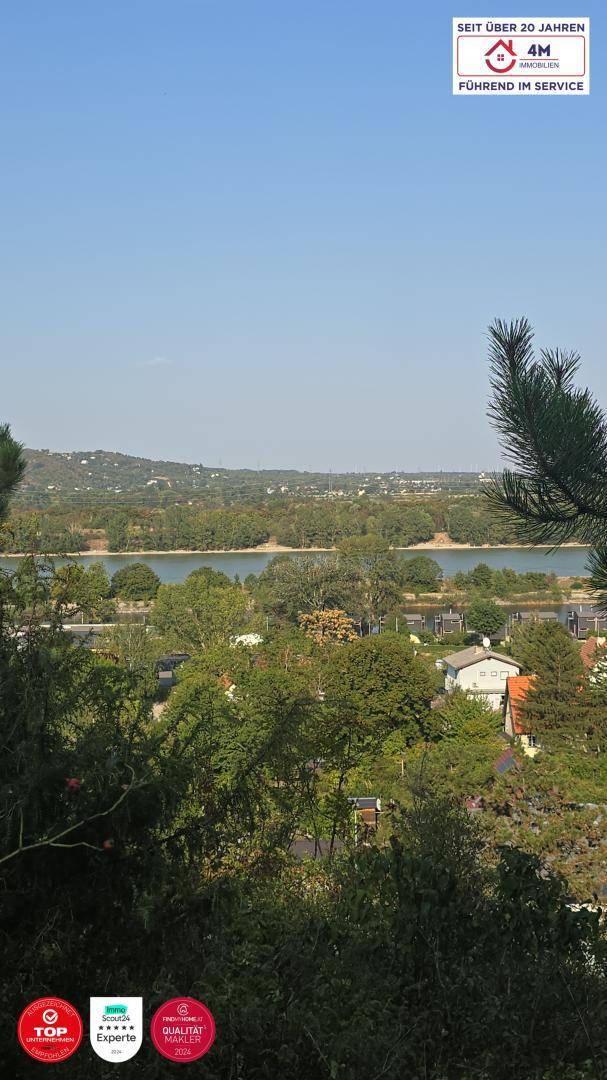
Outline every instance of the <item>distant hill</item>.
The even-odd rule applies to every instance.
[[[103,450],[79,451],[61,453],[44,450],[26,449],[27,470],[22,490],[25,494],[57,491],[65,494],[78,493],[113,493],[143,491],[147,488],[192,490],[212,476],[212,472],[200,465],[159,461]]]
[[[40,503],[130,500],[134,496],[139,500],[155,502],[160,498],[165,502],[190,496],[206,500],[212,498],[224,502],[284,496],[327,497],[427,493],[445,491],[466,493],[476,491],[483,485],[484,473],[348,473],[340,474],[301,472],[293,470],[243,470],[212,468],[204,465],[156,460],[104,450],[77,451],[62,453],[45,450],[26,449],[27,471],[18,499],[28,504]]]

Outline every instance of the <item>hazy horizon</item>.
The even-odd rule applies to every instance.
[[[50,447],[38,447],[26,446],[26,451],[52,454],[76,456],[83,454],[99,454],[106,453],[145,458],[149,461],[189,465],[200,465],[212,469],[216,468],[240,471],[295,471],[305,473],[316,473],[340,475],[350,474],[354,475],[401,473],[467,473],[491,472],[492,470],[481,465],[462,469],[444,466],[430,467],[423,464],[419,467],[409,468],[405,466],[392,469],[382,469],[355,467],[338,469],[310,468],[305,466],[249,464],[243,463],[231,465],[218,461],[214,462],[193,458],[189,460],[135,453],[118,448],[100,447],[68,447],[61,449]]]
[[[415,20],[399,0],[374,5],[357,0],[289,5],[273,0],[247,5],[132,0],[128,5],[45,5],[35,0],[4,11],[0,72],[3,157],[0,191],[4,213],[3,318],[0,333],[5,389],[0,421],[9,421],[16,437],[31,447],[120,446],[125,453],[172,461],[317,471],[490,470],[500,466],[497,440],[485,417],[488,388],[485,333],[493,317],[529,316],[540,344],[578,349],[582,355],[581,381],[607,402],[607,370],[603,360],[604,145],[600,137],[606,89],[598,76],[588,97],[461,98],[451,96],[451,6],[441,1]],[[597,53],[604,35],[605,10],[594,0],[587,7]]]

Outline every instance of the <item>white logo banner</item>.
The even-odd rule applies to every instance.
[[[498,18],[453,18],[453,94],[461,95],[586,95],[590,88],[589,61],[589,19],[585,17],[528,17]]]
[[[104,997],[90,997],[90,1040],[95,1053],[104,1060],[111,1062],[120,1062],[132,1058],[141,1047],[143,1032],[142,997]]]

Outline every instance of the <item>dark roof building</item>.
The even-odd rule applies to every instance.
[[[378,824],[381,811],[381,800],[376,797],[349,797],[348,802],[353,806],[355,821],[355,829],[361,824],[370,828],[376,828]]]
[[[424,630],[426,627],[426,620],[425,615],[418,613],[405,613],[402,617],[409,629],[414,631],[417,630]]]
[[[158,681],[161,688],[165,689],[169,689],[174,686],[177,682],[176,670],[179,665],[190,659],[190,655],[183,653],[181,654],[171,654],[156,661],[156,669],[158,673]]]
[[[463,613],[455,612],[450,610],[447,612],[443,612],[436,615],[434,619],[434,628],[436,636],[443,637],[454,633],[463,632],[465,628],[465,619]]]
[[[537,621],[559,621],[559,617],[557,612],[548,610],[546,611],[526,610],[528,611],[518,611],[511,614],[510,618],[512,623],[525,623]]]
[[[607,630],[607,616],[604,615],[591,605],[580,604],[569,611],[568,620],[568,627],[573,636],[579,639],[583,640],[588,637],[588,634],[604,634]]]

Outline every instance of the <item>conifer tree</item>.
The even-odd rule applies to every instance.
[[[592,547],[591,563],[593,583],[598,592],[601,606],[607,607],[607,418],[589,390],[577,387],[574,381],[580,362],[579,354],[558,349],[542,349],[537,359],[533,347],[533,331],[527,319],[521,318],[508,323],[498,319],[489,328],[492,397],[489,406],[489,416],[499,435],[504,453],[513,466],[496,479],[488,492],[492,505],[500,510],[515,527],[519,539],[525,543],[549,543],[557,546],[574,538]]]
[[[15,492],[25,473],[26,464],[23,454],[23,445],[12,438],[9,424],[1,424],[0,429],[0,523],[6,519],[8,512],[10,499]]]
[[[554,670],[556,659],[559,655],[569,655],[581,672],[582,666],[578,648],[562,623],[555,621],[538,621],[515,625],[512,634],[512,655],[521,667],[523,674],[538,674],[549,673]]]
[[[588,699],[587,687],[579,651],[563,629],[554,624],[542,625],[542,632],[535,635],[534,679],[523,708],[526,721],[530,729],[544,748],[578,744],[585,740],[590,726],[592,709]]]
[[[498,433],[505,457],[514,465],[496,478],[487,493],[489,500],[515,528],[519,539],[526,544],[550,543],[556,547],[575,538],[591,547],[590,566],[599,608],[607,608],[607,417],[588,389],[576,387],[574,380],[581,361],[578,352],[542,348],[538,359],[533,350],[533,330],[525,317],[508,323],[498,319],[489,328],[492,397],[489,406],[489,417]],[[525,708],[534,731],[546,742],[583,739],[586,750],[604,743],[605,712],[594,698],[590,707],[579,660],[564,646],[562,633],[537,643],[551,644],[554,651],[536,655],[532,668],[538,676]]]

